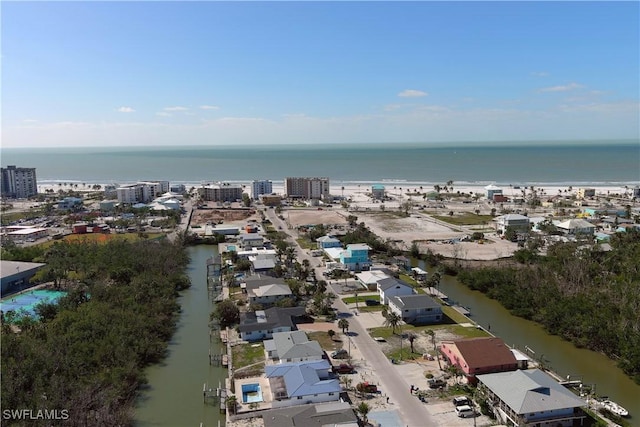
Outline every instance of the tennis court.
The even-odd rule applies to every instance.
[[[62,296],[66,295],[67,292],[51,290],[40,289],[30,291],[2,300],[0,304],[0,308],[4,314],[14,310],[20,318],[25,315],[35,316],[35,308],[38,304],[45,303],[56,303]]]

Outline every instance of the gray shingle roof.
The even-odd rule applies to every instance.
[[[378,286],[380,290],[385,291],[396,286],[400,286],[410,288],[412,287],[408,284],[402,281],[392,277],[388,277],[390,278],[385,278],[378,281]]]
[[[522,415],[530,413],[580,407],[586,406],[585,402],[580,399],[541,370],[536,369],[525,371],[521,370],[491,374],[477,375],[478,380],[483,383],[516,413]]]
[[[434,307],[432,308],[440,307],[440,304],[430,297],[426,295],[422,294],[413,294],[415,295],[397,296],[392,296],[390,299],[398,308],[403,309],[412,309],[427,308]]]

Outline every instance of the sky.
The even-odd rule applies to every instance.
[[[224,2],[204,1],[182,2],[1,2],[1,147],[118,146],[447,142],[603,139],[640,139],[640,2],[430,2]]]

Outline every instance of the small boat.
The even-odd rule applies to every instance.
[[[610,400],[603,400],[602,403],[603,407],[608,410],[614,414],[619,416],[624,417],[628,416],[628,411],[624,408],[616,403]]]

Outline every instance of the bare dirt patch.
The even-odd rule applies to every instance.
[[[335,211],[323,210],[288,210],[284,215],[290,225],[295,228],[299,226],[320,224],[329,225],[346,225],[348,222],[343,214]]]
[[[194,211],[191,222],[192,225],[204,225],[208,223],[218,223],[221,221],[224,223],[231,222],[246,221],[255,217],[256,211],[252,209],[233,209],[199,209]]]

